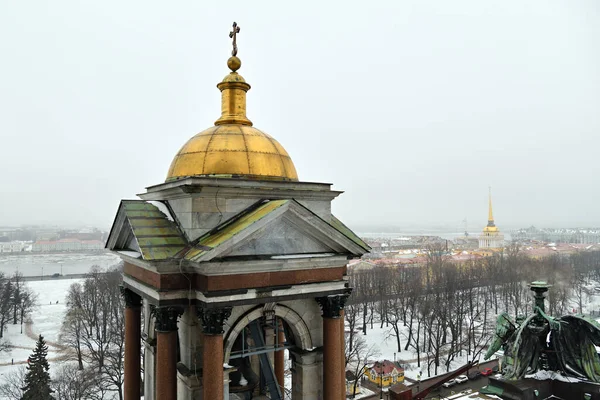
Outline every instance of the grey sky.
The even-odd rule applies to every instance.
[[[487,186],[493,187],[496,220],[500,228],[533,224],[544,226],[600,225],[600,160],[600,1],[566,0],[341,1],[221,1],[88,1],[5,1],[0,3],[0,177],[0,225],[31,223],[93,224],[109,228],[121,198],[132,198],[147,186],[163,182],[172,158],[189,137],[213,124],[220,114],[220,94],[215,85],[227,74],[226,61],[231,49],[228,33],[234,19],[242,27],[238,42],[242,74],[253,87],[248,95],[248,115],[257,127],[276,137],[292,156],[301,180],[331,182],[346,192],[334,202],[334,212],[353,227],[392,225],[402,228],[440,224],[457,227],[466,216],[473,229],[481,229],[487,218]]]

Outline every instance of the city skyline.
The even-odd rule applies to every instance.
[[[143,7],[107,1],[99,5],[69,1],[47,7],[14,3],[0,18],[0,40],[7,61],[0,76],[3,139],[0,166],[6,172],[2,188],[0,224],[61,223],[110,227],[118,199],[135,197],[145,187],[163,182],[172,159],[186,139],[212,125],[219,115],[219,92],[214,86],[227,72],[225,61],[231,50],[228,34],[233,18],[243,27],[238,42],[241,72],[253,88],[248,95],[248,118],[287,148],[302,181],[333,182],[336,190],[347,191],[333,202],[333,213],[352,226],[417,226],[458,225],[466,217],[477,232],[485,225],[488,185],[493,187],[496,219],[502,229],[527,226],[600,226],[600,211],[593,201],[600,197],[595,149],[599,147],[600,71],[600,27],[593,22],[600,12],[594,1],[556,3],[552,6],[542,1],[524,4],[515,0],[493,3],[463,0],[449,4],[430,1],[380,2],[368,8],[318,3],[319,14],[308,3],[292,10],[276,3],[204,5],[185,2],[175,7],[163,7],[157,2],[146,2]]]

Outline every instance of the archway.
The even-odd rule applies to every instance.
[[[288,325],[294,337],[295,345],[304,350],[309,351],[313,349],[313,342],[308,327],[300,315],[292,309],[278,303],[274,308],[274,315],[284,320]],[[229,362],[230,357],[233,346],[236,339],[243,329],[253,321],[258,319],[264,316],[264,308],[259,306],[240,316],[227,332],[225,340],[224,353],[224,363]]]

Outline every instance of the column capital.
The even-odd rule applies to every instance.
[[[232,307],[223,307],[221,308],[197,308],[197,313],[198,317],[202,323],[203,329],[204,334],[214,335],[223,334],[224,332],[223,327],[224,323],[231,314],[232,312]]]
[[[155,318],[155,329],[160,332],[168,332],[177,330],[177,325],[178,319],[183,313],[183,309],[180,307],[166,306],[168,307],[161,307],[151,306],[151,313]]]
[[[141,307],[141,296],[131,290],[124,287],[125,286],[120,286],[119,288],[122,295],[125,301],[125,304],[126,308],[132,308]]]
[[[348,298],[350,294],[342,294],[338,295],[332,295],[321,297],[314,298],[320,306],[322,310],[322,316],[325,318],[340,318],[341,314],[340,313],[343,309]]]

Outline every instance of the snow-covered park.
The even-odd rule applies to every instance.
[[[48,280],[27,282],[27,284],[37,296],[37,305],[25,322],[22,326],[9,324],[5,336],[12,346],[10,352],[0,353],[0,384],[3,383],[3,377],[11,371],[25,365],[35,345],[36,340],[39,334],[43,335],[48,345],[49,351],[50,372],[57,368],[57,364],[64,360],[66,352],[60,342],[59,337],[60,328],[66,311],[65,297],[71,284],[83,281],[79,279],[54,280],[50,278]],[[414,380],[418,379],[419,371],[422,371],[421,378],[426,378],[427,352],[421,352],[421,368],[416,363],[417,354],[412,347],[404,351],[408,334],[406,326],[400,333],[402,350],[398,351],[396,339],[393,334],[392,327],[380,326],[379,321],[374,321],[373,328],[368,324],[366,336],[359,330],[355,330],[355,334],[363,338],[368,346],[373,346],[375,355],[371,361],[377,361],[386,359],[401,361],[405,369],[405,376]],[[589,295],[583,309],[584,313],[600,310],[600,293],[591,286],[588,289]],[[464,352],[453,360],[450,366],[451,370],[465,364],[471,357]],[[445,373],[446,369],[443,365],[437,373]]]
[[[8,340],[12,347],[10,352],[0,353],[0,385],[3,381],[3,376],[12,370],[25,365],[29,356],[32,352],[39,334],[43,335],[48,346],[48,359],[51,367],[64,356],[60,342],[58,338],[62,321],[66,310],[65,297],[70,285],[82,279],[48,280],[27,282],[27,284],[38,296],[38,304],[22,327],[22,334],[20,324],[15,325],[9,324],[7,329],[4,333],[4,338]]]

